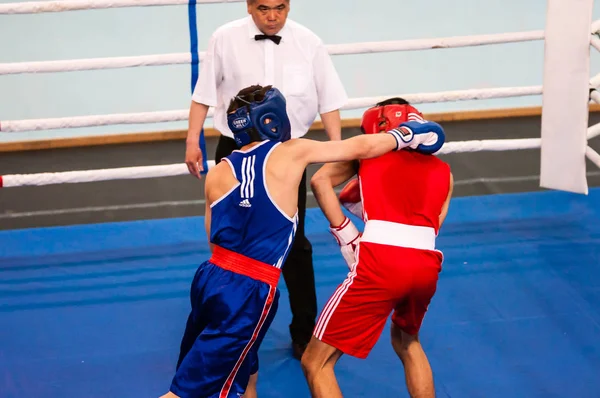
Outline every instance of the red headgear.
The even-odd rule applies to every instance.
[[[366,134],[372,134],[385,132],[397,127],[404,122],[414,120],[423,121],[423,116],[417,109],[410,105],[406,104],[384,104],[388,101],[384,101],[381,105],[379,104],[365,111],[362,118],[361,127],[362,132]]]

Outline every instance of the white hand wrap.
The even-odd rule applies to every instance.
[[[357,262],[356,253],[360,241],[361,235],[356,226],[352,223],[350,219],[346,217],[342,224],[337,227],[329,227],[330,231],[337,241],[343,256],[349,269],[352,270]]]

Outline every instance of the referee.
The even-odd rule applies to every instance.
[[[332,140],[341,140],[341,121],[339,109],[348,101],[346,93],[326,48],[320,38],[307,28],[289,19],[290,0],[247,0],[248,16],[221,26],[211,35],[193,95],[190,109],[185,160],[191,174],[200,178],[199,167],[202,163],[202,155],[199,146],[199,136],[204,124],[209,107],[214,107],[214,126],[221,133],[215,155],[216,162],[238,149],[227,123],[226,110],[230,101],[240,89],[254,84],[271,85],[278,88],[287,99],[287,111],[290,119],[292,138],[304,137],[319,113],[328,138]],[[306,237],[304,227],[307,189],[305,170],[298,194],[298,213],[299,221],[295,240],[282,271],[288,291],[292,316],[290,330],[294,357],[300,359],[312,335],[317,315],[317,306],[311,244]]]

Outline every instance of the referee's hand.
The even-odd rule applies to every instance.
[[[188,168],[189,173],[199,179],[201,179],[200,171],[204,171],[202,166],[203,160],[202,153],[199,147],[198,142],[186,142],[186,147],[185,162]]]

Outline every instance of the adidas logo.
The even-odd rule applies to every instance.
[[[240,207],[251,207],[251,205],[248,199],[243,199],[245,200],[242,200],[239,204]]]

